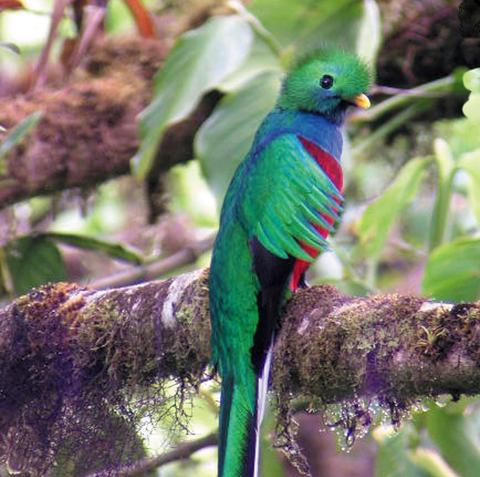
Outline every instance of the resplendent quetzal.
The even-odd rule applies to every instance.
[[[300,61],[286,76],[276,105],[262,122],[248,154],[237,170],[227,192],[222,209],[219,233],[214,248],[210,273],[210,297],[213,361],[222,377],[219,443],[219,477],[255,477],[259,475],[259,429],[266,400],[273,345],[278,326],[278,315],[288,288],[294,291],[304,283],[304,273],[318,255],[327,248],[327,237],[337,224],[342,210],[343,199],[342,195],[343,177],[341,165],[342,141],[341,129],[347,107],[352,104],[367,109],[370,104],[366,94],[370,81],[369,69],[353,54],[335,50],[323,50]]]

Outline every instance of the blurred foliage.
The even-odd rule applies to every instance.
[[[52,281],[61,281],[66,279],[66,273],[63,261],[60,253],[57,247],[53,241],[47,237],[35,237],[29,236],[16,239],[5,248],[6,257],[2,264],[6,273],[10,274],[12,288],[6,291],[16,294],[22,294],[28,292],[30,289]],[[4,281],[6,286],[8,281]]]
[[[391,228],[405,208],[412,202],[414,198],[429,162],[427,158],[416,158],[411,160],[399,171],[397,176],[394,181],[377,200],[368,206],[362,216],[358,226],[358,234],[360,248],[366,256],[375,259],[380,255],[383,250]]]
[[[381,477],[385,476],[392,477],[425,477],[429,475],[422,470],[409,459],[409,452],[419,446],[420,440],[416,431],[410,423],[405,423],[400,430],[396,431],[390,426],[380,426],[373,431],[373,435],[379,446],[376,465],[376,476]]]
[[[462,237],[437,247],[429,256],[426,266],[423,284],[423,288],[426,293],[439,299],[443,300],[459,302],[471,300],[472,297],[477,298],[480,294],[480,274],[478,266],[480,262],[480,240],[468,237]]]
[[[465,104],[463,108],[463,111],[466,116],[471,119],[480,124],[480,67],[469,71],[465,73],[464,78],[464,84],[467,89],[471,91],[469,99]]]
[[[197,135],[195,144],[196,154],[202,165],[203,170],[212,189],[215,193],[220,203],[227,189],[230,179],[239,163],[248,151],[254,134],[266,114],[270,111],[274,104],[279,90],[280,84],[277,72],[268,71],[257,75],[237,90],[225,96],[212,115],[205,121]],[[228,141],[222,140],[228,136]]]
[[[5,169],[6,168],[5,159],[8,153],[12,151],[14,147],[24,141],[29,132],[36,127],[43,114],[39,111],[30,115],[14,128],[13,128],[0,144],[0,175],[7,173]]]
[[[362,24],[364,7],[363,2],[352,0],[342,0],[323,2],[315,2],[307,0],[293,2],[289,0],[280,0],[272,4],[272,0],[253,0],[249,6],[249,9],[285,50],[294,50],[296,54],[303,54],[318,48],[328,43],[335,44],[350,50],[355,50],[358,33]],[[372,27],[379,29],[378,23]]]
[[[155,98],[151,104],[142,114],[141,119],[142,146],[133,161],[134,172],[141,179],[145,178],[151,168],[156,150],[167,127],[185,118],[192,112],[204,93],[214,88],[244,61],[251,47],[252,33],[246,22],[237,16],[226,16],[211,19],[197,29],[186,33],[179,39],[155,80]]]
[[[456,409],[454,405],[446,408],[436,408],[431,410],[426,417],[426,426],[430,438],[438,447],[441,454],[455,472],[462,477],[472,477],[477,476],[480,468],[480,443],[478,429],[478,418],[468,415],[464,408]]]
[[[378,93],[370,111],[353,114],[346,130],[344,161],[347,179],[347,205],[342,226],[332,243],[335,254],[325,254],[312,269],[311,282],[326,280],[353,294],[400,289],[447,301],[467,301],[480,299],[480,68],[465,71],[462,64],[455,64],[446,77],[433,79],[408,91],[396,90]],[[380,55],[389,54],[381,49],[383,33],[390,29],[379,11],[388,3],[371,0],[253,0],[245,6],[235,1],[228,2],[229,13],[205,20],[180,36],[155,81],[154,99],[140,117],[142,145],[132,162],[132,170],[138,179],[148,175],[161,139],[168,126],[187,117],[207,91],[217,88],[224,96],[197,133],[191,163],[175,167],[166,178],[170,211],[187,216],[189,238],[216,228],[220,204],[234,170],[246,154],[259,123],[275,102],[281,78],[295,57],[330,43],[360,53],[374,68]],[[1,291],[14,296],[46,282],[70,279],[64,245],[137,264],[152,251],[142,243],[139,251],[129,244],[128,234],[137,227],[143,240],[146,211],[138,182],[113,182],[96,189],[94,199],[64,197],[59,200],[34,199],[12,207],[13,218],[4,212],[0,242]],[[430,411],[418,411],[396,431],[386,423],[375,426],[371,434],[377,446],[375,472],[378,477],[468,477],[480,474],[480,412],[475,400],[457,403],[429,403]],[[47,36],[51,0],[24,1],[25,9],[0,13],[0,62],[4,70],[13,72],[39,54]],[[193,403],[190,431],[199,436],[215,430],[217,387],[207,385]],[[215,451],[206,449],[187,461],[166,466],[161,475],[213,476]],[[2,157],[22,142],[41,117],[37,112],[15,128],[0,134],[0,188],[2,183]],[[106,33],[122,35],[134,30],[134,23],[123,1],[113,0],[108,5]],[[283,477],[284,473],[279,455],[268,446],[274,423],[273,412],[266,417],[263,437],[264,477]],[[172,435],[146,421],[141,433],[153,455],[183,439],[184,435]],[[145,3],[154,11],[174,13],[192,8],[192,15],[205,6],[200,0],[191,2],[151,0]],[[74,22],[67,16],[61,22],[57,54],[62,40],[75,34]],[[467,95],[462,111],[444,114],[443,104]],[[395,7],[408,18],[409,0]],[[392,59],[404,67],[408,77],[408,57]],[[93,279],[95,267],[90,261],[85,279]],[[154,246],[154,256],[161,257],[165,248]],[[174,245],[181,242],[179,232],[173,229]]]

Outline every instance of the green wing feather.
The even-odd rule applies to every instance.
[[[327,242],[311,224],[316,224],[329,231],[334,228],[320,214],[330,217],[335,223],[339,218],[340,203],[344,202],[341,193],[323,170],[303,147],[298,138],[292,134],[285,134],[275,139],[264,148],[256,159],[256,167],[252,168],[246,176],[243,188],[242,214],[246,230],[251,230],[265,248],[279,257],[284,258],[290,256],[310,262],[314,260],[302,247],[299,241],[309,245],[319,252],[328,248]]]

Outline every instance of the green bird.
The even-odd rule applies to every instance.
[[[353,54],[336,50],[322,50],[299,61],[284,79],[277,103],[259,127],[250,150],[233,177],[223,203],[219,231],[214,248],[209,279],[212,328],[212,359],[222,379],[220,413],[218,477],[255,477],[259,475],[259,430],[266,401],[273,346],[278,328],[279,311],[287,293],[305,285],[304,276],[309,266],[321,252],[328,248],[326,238],[336,227],[343,209],[343,177],[341,165],[342,141],[341,129],[347,108],[351,104],[367,109],[370,103],[365,93],[370,85],[370,73],[365,64]]]

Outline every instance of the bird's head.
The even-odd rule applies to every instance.
[[[299,61],[287,75],[284,81],[278,102],[278,106],[284,109],[309,112],[323,115],[336,122],[340,122],[348,105],[355,105],[362,108],[367,108],[371,105],[366,93],[371,82],[371,75],[367,66],[354,54],[339,50],[321,50]]]

